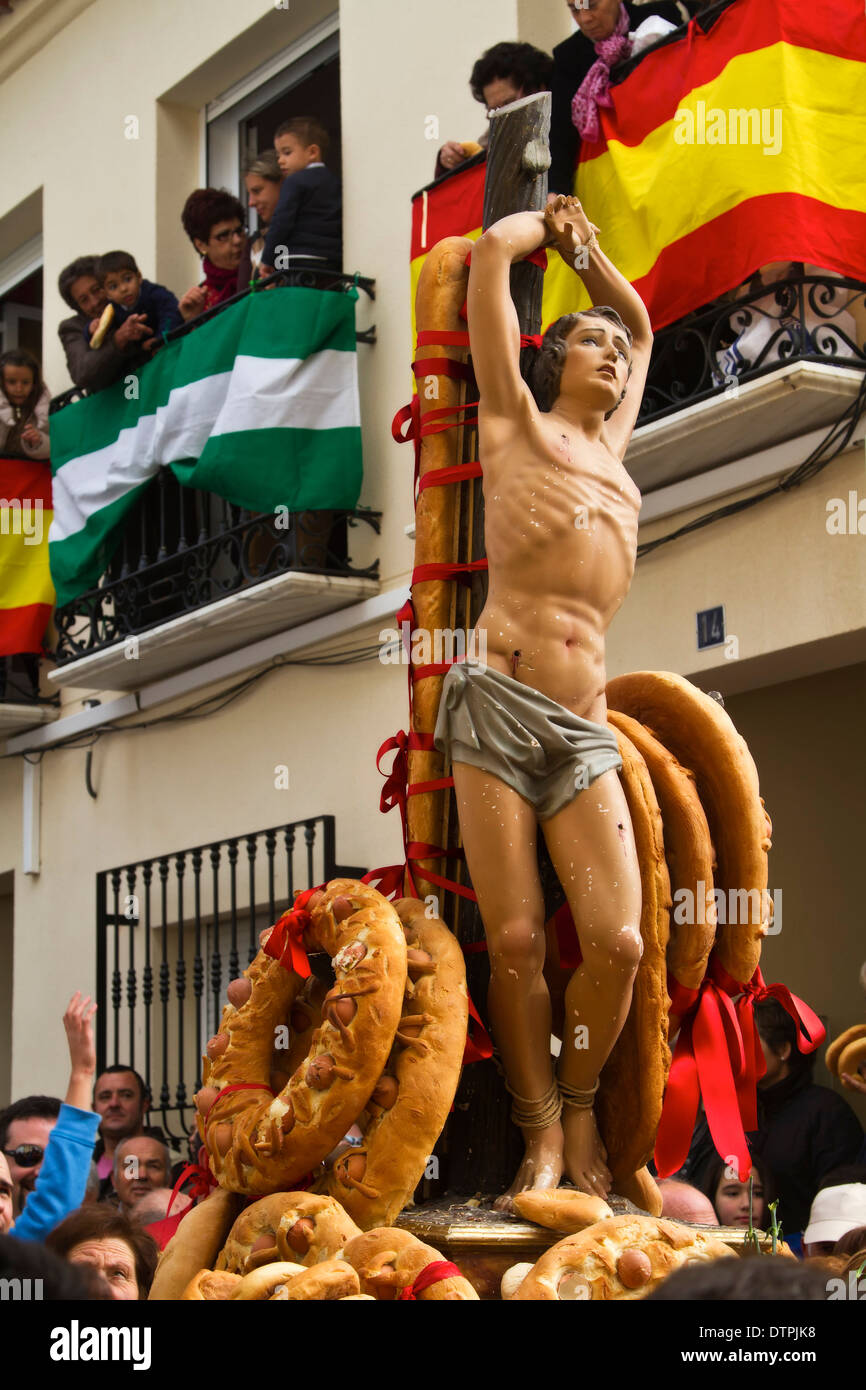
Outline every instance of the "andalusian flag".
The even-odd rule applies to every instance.
[[[835,0],[825,7],[812,0],[734,0],[705,33],[694,19],[681,38],[645,53],[623,80],[611,88],[614,108],[601,111],[601,140],[583,144],[575,185],[591,220],[600,227],[603,249],[642,295],[657,330],[740,284],[758,267],[777,260],[804,261],[866,280],[866,17],[862,0]],[[413,289],[424,254],[439,236],[480,233],[484,164],[441,183],[417,196],[413,205]],[[545,282],[543,325],[590,302],[558,256],[551,256]],[[453,204],[463,189],[459,215]]]
[[[48,462],[0,458],[0,656],[41,652],[43,636],[54,605],[54,593],[48,564],[48,530],[52,517],[51,480]]]
[[[348,294],[291,287],[254,293],[162,349],[138,373],[50,417],[55,516],[50,536],[50,561],[59,604],[65,604],[96,583],[110,559],[127,516],[162,464],[169,466],[182,484],[209,491],[251,511],[353,509],[358,502],[362,473],[355,326],[355,290]]]

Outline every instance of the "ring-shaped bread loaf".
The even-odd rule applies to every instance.
[[[360,1233],[359,1227],[333,1198],[304,1191],[273,1194],[253,1203],[240,1214],[231,1229],[215,1267],[244,1275],[261,1266],[279,1261],[289,1261],[308,1267],[340,1254],[348,1241]]]
[[[687,1262],[733,1257],[735,1253],[718,1239],[680,1224],[649,1217],[623,1215],[600,1222],[555,1244],[536,1263],[512,1296],[513,1301],[569,1301],[636,1300],[648,1294],[674,1269]]]
[[[251,1195],[285,1190],[319,1163],[345,1134],[366,1103],[384,1067],[400,1018],[406,979],[406,944],[401,924],[391,904],[375,890],[355,880],[334,880],[309,900],[310,922],[302,936],[307,951],[326,951],[332,960],[337,981],[324,1000],[321,1025],[313,1032],[307,1056],[278,1096],[267,1098],[276,1029],[284,1025],[301,987],[301,977],[261,949],[241,978],[231,983],[218,1035],[209,1041],[203,1088],[196,1096],[200,1128],[213,1171],[221,1187]],[[262,935],[263,949],[271,932]]]
[[[838,1061],[838,1075],[843,1085],[850,1089],[857,1089],[844,1079],[844,1075],[855,1076],[860,1072],[866,1080],[866,1035],[848,1043],[839,1056]]]
[[[655,738],[694,776],[717,856],[715,883],[735,905],[726,924],[717,926],[714,955],[736,982],[750,982],[760,959],[762,941],[770,923],[772,899],[767,891],[771,824],[759,793],[758,774],[747,745],[720,704],[684,678],[671,672],[640,671],[621,675],[607,683],[608,708],[630,716],[646,726]]]
[[[438,918],[428,916],[424,901],[402,898],[393,904],[405,930],[408,950],[408,976],[402,1016],[390,1059],[358,1121],[364,1137],[361,1147],[340,1157],[319,1187],[336,1198],[362,1230],[391,1225],[414,1193],[449,1113],[459,1081],[467,1029],[468,1009],[464,957],[455,937]]]
[[[358,1273],[362,1291],[381,1301],[397,1300],[403,1290],[412,1285],[427,1266],[442,1260],[441,1254],[432,1247],[423,1243],[408,1231],[393,1227],[373,1229],[357,1236],[346,1245],[342,1254]],[[479,1301],[477,1293],[469,1281],[462,1276],[453,1275],[430,1284],[416,1294],[417,1301]]]
[[[646,763],[662,817],[665,856],[668,868],[673,902],[679,903],[678,893],[686,892],[692,907],[692,912],[672,914],[666,956],[668,974],[686,989],[697,990],[703,981],[709,956],[715,940],[717,915],[714,894],[714,852],[707,821],[692,773],[681,766],[674,756],[635,719],[611,709],[608,714],[608,722],[629,738]],[[669,1021],[669,1037],[673,1036],[679,1025],[679,1015],[672,1009]]]
[[[615,1182],[632,1175],[649,1161],[655,1144],[670,1063],[666,953],[669,932],[670,882],[665,858],[661,815],[647,766],[636,748],[621,730],[615,730],[623,765],[620,776],[631,819],[641,880],[641,935],[643,950],[634,981],[630,1009],[619,1036],[601,1072],[595,1111],[600,1134],[608,1154],[608,1166]]]
[[[828,1046],[825,1053],[825,1064],[831,1074],[840,1077],[842,1070],[847,1070],[850,1075],[852,1070],[850,1067],[842,1068],[840,1064],[843,1055],[851,1044],[866,1039],[866,1024],[857,1024],[845,1030],[834,1039]]]

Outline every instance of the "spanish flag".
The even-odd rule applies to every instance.
[[[679,37],[646,52],[611,90],[614,107],[602,110],[600,141],[582,145],[575,186],[590,219],[600,227],[602,248],[640,293],[658,330],[740,284],[758,267],[779,260],[805,261],[866,281],[866,19],[862,0],[835,0],[827,8],[809,0],[736,0],[704,30],[695,18]],[[413,290],[420,270],[419,260],[437,237],[448,234],[479,235],[484,172],[481,164],[440,183],[416,196],[413,206]],[[590,302],[572,272],[554,255],[545,278],[543,325]],[[454,222],[456,195],[462,187],[465,199]]]
[[[47,462],[0,458],[0,656],[41,652],[43,637],[52,612],[55,597],[48,564],[48,529],[53,516],[50,470]]]

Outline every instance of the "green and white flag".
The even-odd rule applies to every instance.
[[[355,290],[346,294],[287,286],[252,294],[156,353],[152,361],[111,387],[59,411],[50,418],[54,513],[49,535],[50,568],[60,606],[96,584],[117,545],[126,517],[161,465],[169,465],[181,484],[209,491],[251,511],[351,509],[357,505],[362,479],[360,416],[355,330]]]

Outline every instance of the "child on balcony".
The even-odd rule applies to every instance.
[[[0,355],[0,456],[48,460],[49,454],[48,411],[50,393],[42,381],[40,364],[34,355],[23,349],[12,349]]]
[[[259,273],[265,275],[276,269],[319,267],[340,270],[342,265],[342,205],[340,180],[324,163],[329,143],[328,132],[314,117],[296,117],[279,126],[274,137],[278,163],[284,177],[277,206],[269,226]]]
[[[115,309],[115,324],[119,327],[131,314],[142,316],[156,339],[183,323],[176,296],[163,286],[143,279],[133,255],[121,250],[115,250],[100,257],[97,266],[97,278],[107,297]],[[91,335],[97,325],[91,324]]]

